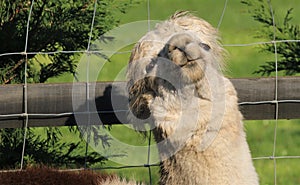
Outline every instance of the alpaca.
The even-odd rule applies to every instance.
[[[160,184],[167,185],[194,185],[198,184],[205,185],[256,185],[260,183],[253,165],[242,122],[243,117],[239,110],[237,100],[237,94],[231,82],[221,74],[225,67],[223,59],[226,55],[225,50],[220,46],[218,32],[209,23],[186,12],[176,12],[170,19],[158,24],[154,30],[149,32],[139,40],[132,51],[127,72],[129,100],[129,106],[137,129],[142,129],[144,123],[149,123],[152,127],[161,160],[160,173]]]

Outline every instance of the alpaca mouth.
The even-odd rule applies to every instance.
[[[199,60],[203,59],[203,55],[204,53],[200,50],[205,50],[203,51],[207,52],[211,49],[210,46],[204,43],[200,42],[198,43],[192,42],[182,47],[173,46],[169,47],[169,57],[176,65],[180,67],[184,67],[186,66],[191,67],[195,65]]]
[[[195,59],[191,56],[189,56],[189,54],[185,52],[184,53],[184,49],[178,48],[177,48],[170,54],[169,54],[171,61],[176,65],[182,68],[183,67],[187,66],[191,66],[191,65],[195,64],[195,60],[200,59],[198,58],[203,58],[201,57],[195,58]]]
[[[181,64],[177,64],[178,66],[182,68],[186,66],[190,66],[194,64],[193,63],[192,61],[186,61],[186,62]]]
[[[188,59],[185,63],[177,64],[177,65],[182,68],[185,67],[194,67],[196,65],[197,61],[198,60],[202,58],[203,57],[200,57],[195,59],[189,60]]]

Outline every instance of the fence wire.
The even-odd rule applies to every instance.
[[[22,153],[21,158],[20,167],[21,171],[23,169],[24,157],[25,153],[26,141],[28,126],[28,120],[29,122],[28,113],[28,107],[27,84],[27,74],[28,56],[27,51],[28,45],[29,27],[31,15],[32,13],[34,2],[34,0],[33,0],[31,5],[30,8],[30,9],[27,22],[26,32],[25,47],[24,52],[23,54],[25,55],[24,72],[24,109],[25,123],[23,141]]]
[[[59,53],[63,53],[67,54],[72,53],[78,53],[87,54],[86,67],[86,103],[87,101],[86,112],[76,113],[77,114],[87,114],[88,116],[87,125],[90,126],[90,119],[89,115],[92,113],[108,113],[125,112],[128,110],[101,111],[95,112],[90,112],[89,103],[90,99],[89,94],[90,88],[89,84],[90,54],[100,54],[104,51],[91,50],[91,44],[97,7],[97,0],[94,1],[94,9],[92,18],[88,43],[86,50],[78,51],[64,51],[42,52],[27,52],[30,22],[31,17],[35,2],[33,0],[31,4],[27,22],[25,46],[24,51],[20,52],[6,53],[1,53],[0,56],[15,55],[25,55],[24,72],[24,82],[23,86],[24,90],[24,112],[20,114],[16,114],[0,115],[0,118],[21,117],[24,121],[24,128],[23,145],[21,157],[20,168],[22,171],[24,164],[24,159],[26,148],[26,141],[29,117],[39,117],[44,118],[65,116],[74,114],[73,112],[69,112],[56,114],[29,114],[27,110],[28,103],[27,100],[27,73],[28,55],[36,54],[45,55],[50,55]],[[272,155],[268,156],[263,156],[253,157],[253,160],[273,160],[274,168],[274,185],[277,185],[277,166],[276,159],[300,159],[300,156],[277,156],[276,153],[277,145],[278,117],[279,103],[300,103],[300,100],[278,100],[278,62],[277,43],[300,42],[300,40],[276,40],[276,25],[273,8],[270,0],[268,0],[269,10],[272,16],[273,28],[273,40],[264,42],[259,42],[236,44],[223,44],[224,47],[244,47],[268,44],[273,44],[274,49],[275,69],[275,96],[273,101],[242,102],[238,105],[248,105],[267,104],[271,103],[276,105],[275,114],[275,122],[273,138],[273,144]],[[148,169],[149,181],[151,185],[153,182],[151,167],[160,165],[159,163],[153,164],[150,163],[151,153],[150,147],[151,143],[151,130],[149,133],[148,147],[148,151],[145,164],[137,165],[120,166],[116,167],[112,166],[97,168],[88,167],[87,162],[88,150],[90,142],[90,137],[88,134],[85,151],[85,161],[84,168],[80,169],[69,169],[66,171],[83,170],[83,169],[98,170],[113,169],[115,170],[127,168],[139,168],[143,167]],[[219,29],[227,10],[228,0],[224,0],[224,5],[217,27]],[[150,0],[147,0],[147,9],[148,31],[150,31],[150,22],[151,18]],[[127,54],[132,51],[123,51],[121,52],[113,52],[116,54]],[[109,50],[104,52],[110,52]]]
[[[275,121],[273,145],[273,151],[271,159],[273,160],[274,164],[274,185],[278,184],[277,183],[277,165],[275,156],[276,156],[277,136],[278,120],[278,107],[279,109],[278,102],[278,59],[277,48],[277,44],[276,42],[273,42],[274,49],[275,67],[275,99],[274,99],[276,107],[275,114]],[[269,10],[271,15],[272,15],[273,33],[273,40],[275,41],[276,39],[276,26],[274,14],[273,8],[271,3],[270,0],[268,0]]]

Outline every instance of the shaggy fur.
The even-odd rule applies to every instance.
[[[127,73],[128,82],[129,102],[131,111],[135,117],[135,122],[140,122],[135,127],[142,129],[142,122],[147,122],[154,126],[153,130],[162,162],[160,184],[169,185],[194,185],[198,184],[205,185],[258,185],[258,178],[253,165],[243,126],[242,116],[238,108],[236,91],[230,81],[221,74],[224,67],[224,50],[220,45],[217,31],[209,23],[186,12],[177,12],[170,19],[157,25],[155,30],[147,33],[136,45],[131,56]]]
[[[98,173],[86,170],[82,171],[61,171],[53,169],[46,167],[30,167],[25,170],[19,171],[0,172],[0,184],[3,185],[67,185],[125,185],[137,185],[138,183],[131,181],[127,182],[125,179],[121,180],[121,179],[114,175],[110,175]]]

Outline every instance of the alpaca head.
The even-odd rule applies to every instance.
[[[210,24],[205,21],[184,12],[179,12],[171,17],[169,20],[157,25],[156,29],[146,34],[136,45],[131,56],[127,73],[128,82],[129,100],[130,108],[135,117],[142,119],[146,119],[152,114],[149,106],[155,97],[161,96],[164,91],[175,92],[189,86],[196,88],[195,85],[203,80],[211,68],[218,72],[222,67],[223,49],[219,44],[217,32]]]
[[[170,73],[174,75],[169,79],[174,81],[173,85],[176,81],[184,84],[181,85],[187,85],[191,83],[196,83],[203,78],[206,66],[211,62],[210,58],[210,45],[206,44],[196,37],[188,33],[179,33],[172,36],[168,41],[165,46],[162,50],[158,55],[158,59],[154,61],[156,62],[152,65],[153,61],[147,66],[148,70],[146,71],[150,72],[149,68],[154,68],[155,65],[157,65],[156,76],[161,76],[168,77]]]

